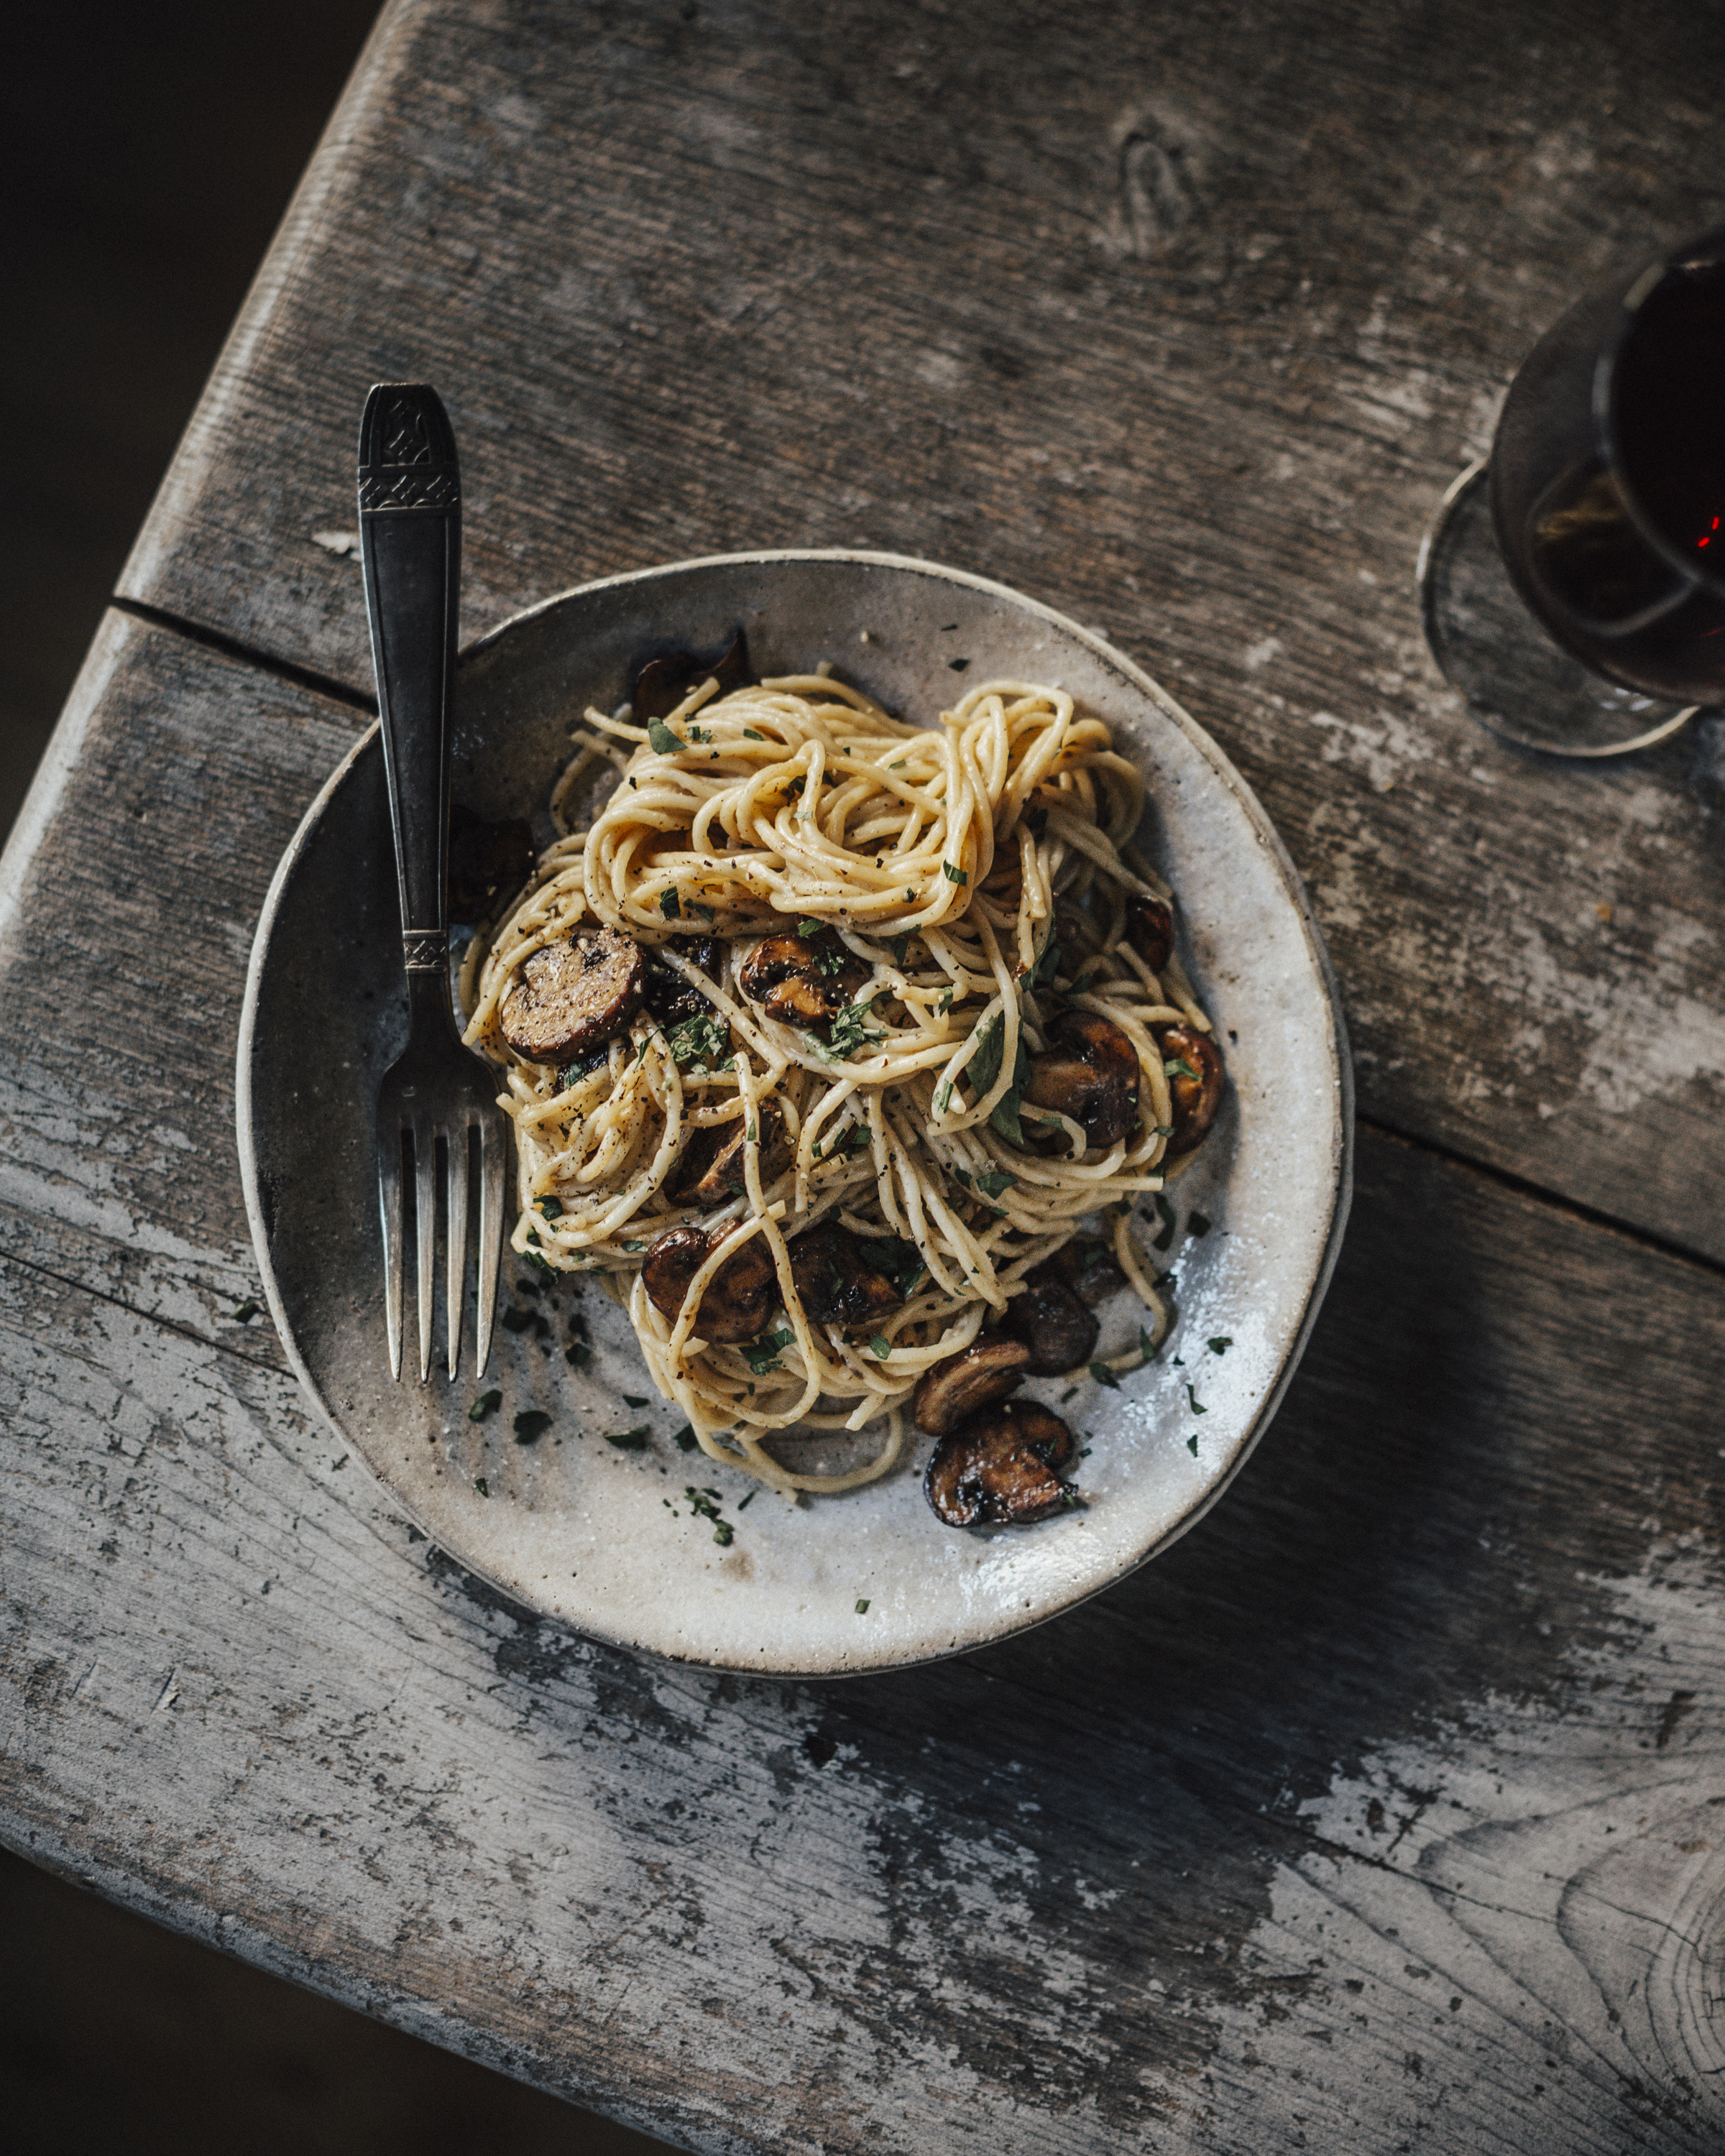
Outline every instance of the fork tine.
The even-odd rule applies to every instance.
[[[448,1377],[452,1380],[457,1376],[461,1339],[466,1250],[470,1147],[470,1128],[464,1123],[450,1129],[447,1142],[446,1312]]]
[[[388,1132],[379,1131],[377,1151],[380,1212],[384,1257],[384,1299],[389,1355],[393,1378],[398,1383],[401,1371],[403,1281],[402,1274],[403,1202],[401,1168],[402,1133],[397,1127]]]
[[[429,1381],[432,1328],[436,1220],[436,1131],[429,1122],[416,1116],[413,1125],[417,1226],[417,1294],[422,1383]]]
[[[480,1122],[481,1170],[477,1306],[477,1375],[484,1375],[490,1350],[498,1280],[501,1243],[503,1228],[507,1144],[501,1114],[493,1107],[481,1116]]]

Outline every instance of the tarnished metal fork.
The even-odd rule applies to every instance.
[[[409,1025],[408,1045],[379,1083],[375,1122],[389,1353],[393,1375],[400,1379],[403,1287],[403,1152],[411,1151],[416,1220],[416,1280],[420,1377],[428,1380],[431,1362],[439,1149],[444,1156],[447,1368],[452,1379],[459,1368],[465,1296],[470,1158],[476,1145],[480,1166],[476,1369],[484,1372],[490,1353],[498,1275],[508,1142],[493,1076],[459,1042],[449,990],[446,887],[451,711],[460,565],[459,477],[453,434],[440,400],[429,386],[378,385],[371,389],[362,420],[358,457],[358,503],[363,569],[399,888]]]

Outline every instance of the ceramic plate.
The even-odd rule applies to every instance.
[[[1266,1427],[1302,1348],[1332,1267],[1348,1205],[1353,1112],[1344,1029],[1327,958],[1299,880],[1260,805],[1208,736],[1141,671],[1096,636],[1000,585],[915,560],[809,552],[700,560],[581,588],[507,624],[461,660],[453,793],[485,819],[527,815],[542,844],[552,835],[545,802],[583,707],[614,708],[654,647],[717,647],[742,623],[759,672],[808,672],[823,659],[901,715],[932,721],[965,684],[1000,676],[1060,685],[1104,719],[1146,773],[1152,803],[1142,840],[1181,901],[1189,973],[1224,1040],[1230,1083],[1221,1120],[1192,1168],[1172,1188],[1174,1331],[1161,1360],[1108,1389],[1055,1379],[1029,1385],[1082,1433],[1081,1507],[1031,1528],[972,1535],[939,1525],[920,1489],[930,1440],[913,1438],[897,1471],[873,1486],[795,1506],[674,1443],[682,1417],[655,1394],[625,1319],[594,1283],[531,1293],[506,1253],[503,1301],[524,1329],[498,1331],[485,1384],[501,1390],[502,1409],[475,1424],[470,1344],[458,1381],[392,1383],[387,1358],[370,1122],[378,1081],[405,1035],[398,919],[381,752],[374,730],[315,801],[273,881],[255,939],[239,1045],[238,1122],[247,1201],[272,1313],[303,1383],[340,1435],[418,1525],[463,1563],[523,1603],[605,1640],[705,1665],[759,1673],[826,1675],[890,1668],[975,1646],[1049,1618],[1115,1581],[1163,1548],[1214,1502]],[[1125,1293],[1102,1310],[1104,1354],[1136,1337],[1138,1308]],[[565,1360],[569,1311],[585,1316],[595,1353],[584,1370]],[[706,1489],[734,1532],[726,1546],[684,1493]],[[536,1408],[552,1419],[536,1444],[515,1442],[513,1417]],[[606,1437],[645,1424],[646,1449],[619,1450]]]

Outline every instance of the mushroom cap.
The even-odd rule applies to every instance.
[[[1125,938],[1153,973],[1161,974],[1173,952],[1173,920],[1171,907],[1164,901],[1136,893],[1127,898],[1125,914]]]
[[[639,946],[620,931],[608,926],[542,947],[529,956],[501,1004],[498,1021],[504,1040],[516,1054],[536,1064],[559,1065],[621,1032],[639,1009],[642,997],[643,961]]]
[[[694,1326],[699,1336],[716,1344],[737,1344],[757,1338],[764,1329],[773,1308],[778,1276],[769,1252],[759,1237],[754,1237],[719,1268],[704,1290]],[[714,1235],[696,1225],[686,1224],[667,1231],[655,1240],[643,1261],[642,1277],[649,1297],[664,1316],[674,1322],[680,1313],[691,1282],[713,1248]]]
[[[693,1202],[707,1209],[721,1205],[746,1191],[746,1130],[742,1121],[699,1134],[716,1139],[692,1188]],[[775,1179],[789,1165],[792,1155],[783,1116],[777,1102],[769,1101],[762,1106],[759,1122],[760,1173],[763,1185]],[[689,1188],[685,1181],[679,1188]]]
[[[1076,1440],[1067,1424],[1034,1401],[1008,1401],[973,1415],[942,1439],[930,1459],[924,1479],[925,1496],[942,1523],[958,1527],[1028,1524],[1051,1516],[1065,1507],[1070,1491],[1059,1476],[1075,1455]]]
[[[857,1239],[833,1222],[823,1222],[798,1236],[790,1245],[793,1282],[806,1310],[818,1322],[850,1327],[863,1326],[898,1307],[903,1299],[890,1281],[869,1262]]]
[[[1108,1148],[1130,1134],[1137,1116],[1140,1070],[1136,1050],[1122,1029],[1101,1014],[1068,1008],[1049,1030],[1050,1049],[1031,1060],[1025,1096],[1031,1105],[1061,1111],[1080,1123],[1091,1148]]]
[[[838,1018],[868,978],[868,971],[829,929],[817,935],[807,937],[794,934],[770,937],[754,946],[742,963],[737,978],[745,995],[759,1004],[768,1015],[793,1024],[808,1027]]]
[[[1219,1109],[1225,1081],[1224,1061],[1212,1035],[1188,1026],[1171,1026],[1160,1032],[1159,1042],[1165,1060],[1184,1063],[1195,1076],[1178,1073],[1168,1077],[1173,1126],[1168,1145],[1170,1157],[1194,1150],[1207,1135]]]
[[[917,1427],[932,1435],[944,1435],[966,1417],[1001,1400],[1019,1386],[1030,1363],[1029,1350],[1019,1341],[997,1334],[930,1368],[919,1380],[912,1397],[912,1414]]]
[[[1100,1336],[1100,1322],[1067,1282],[1040,1268],[1022,1293],[1011,1297],[1004,1322],[1010,1332],[1027,1347],[1030,1358],[1025,1368],[1029,1374],[1039,1376],[1060,1375],[1089,1363]]]

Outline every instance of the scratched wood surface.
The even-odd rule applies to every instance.
[[[0,1837],[169,1923],[696,2150],[1166,2150],[1712,2151],[1725,2133],[1721,1349],[1717,841],[1690,747],[1580,776],[1492,747],[1433,690],[1403,578],[1417,527],[1517,355],[1581,274],[1713,213],[1703,124],[1722,33],[1714,15],[1616,28],[1605,10],[939,8],[701,8],[390,10],[133,558],[126,598],[171,619],[106,622],[0,874]],[[1109,629],[1182,693],[1244,764],[1314,883],[1364,1055],[1359,1191],[1337,1281],[1286,1408],[1227,1502],[1155,1567],[1055,1625],[955,1664],[829,1687],[712,1679],[599,1648],[511,1609],[413,1536],[309,1414],[260,1319],[232,1140],[232,1053],[250,928],[276,857],[321,781],[366,721],[346,472],[358,392],[377,375],[445,383],[470,469],[470,634],[579,577],[716,547],[867,539],[1000,574]]]
[[[1308,1358],[1275,1430],[1229,1501],[1163,1561],[1057,1625],[955,1664],[836,1686],[737,1682],[605,1650],[508,1607],[403,1526],[302,1404],[268,1332],[231,1316],[253,1279],[233,1152],[231,1064],[249,921],[301,806],[361,721],[351,710],[117,614],[100,639],[11,868],[3,964],[9,1008],[29,1019],[5,1044],[0,1287],[5,1617],[0,1659],[5,1839],[136,1907],[413,2029],[698,2149],[916,2150],[983,2138],[1014,2152],[1319,2146],[1706,2150],[1725,2132],[1717,2005],[1724,1956],[1718,1367],[1725,1332],[1717,1273],[1404,1142],[1368,1133],[1351,1235]]]
[[[1366,1111],[1716,1256],[1725,1256],[1725,1171],[1712,1138],[1725,1102],[1725,918],[1718,822],[1697,784],[1694,739],[1603,772],[1560,767],[1496,744],[1443,688],[1420,639],[1410,574],[1420,533],[1460,465],[1483,448],[1507,379],[1539,332],[1596,273],[1725,214],[1712,108],[1725,71],[1725,15],[1556,0],[1433,8],[1371,0],[1232,0],[1204,9],[1074,0],[809,7],[804,0],[702,0],[699,8],[427,3],[392,8],[267,265],[126,575],[130,596],[358,686],[369,680],[352,516],[352,439],[363,390],[376,377],[434,379],[455,415],[468,477],[468,630],[588,577],[724,548],[864,541],[993,574],[1106,629],[1186,700],[1259,789],[1312,889],[1344,983]]]

